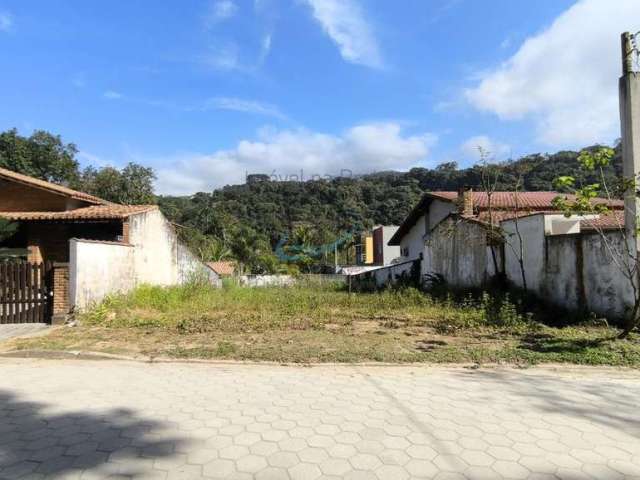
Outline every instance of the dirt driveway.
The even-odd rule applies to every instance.
[[[479,369],[428,367],[285,366],[166,363],[151,364],[119,361],[0,359],[0,478],[176,478],[291,479],[522,478],[607,479],[640,477],[640,372],[578,369]]]

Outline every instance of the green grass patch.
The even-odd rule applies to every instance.
[[[635,335],[624,341],[616,340],[617,330],[606,325],[588,323],[559,326],[550,326],[505,295],[493,296],[486,293],[473,297],[435,297],[411,288],[370,293],[348,293],[339,285],[257,288],[245,288],[227,284],[221,289],[192,284],[178,287],[142,286],[128,294],[113,296],[80,317],[80,327],[57,329],[47,336],[11,341],[6,349],[87,350],[177,358],[209,358],[287,362],[358,362],[365,361],[454,363],[458,362],[532,364],[552,362],[597,365],[640,366],[640,343]]]

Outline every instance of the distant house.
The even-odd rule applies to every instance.
[[[0,249],[11,252],[12,261],[22,259],[25,263],[50,265],[54,272],[48,286],[55,300],[50,312],[57,319],[62,319],[71,308],[83,308],[115,291],[126,291],[141,283],[164,285],[182,283],[196,274],[204,275],[212,281],[217,281],[217,275],[191,254],[178,240],[173,228],[155,205],[123,205],[110,202],[82,192],[0,168],[0,217],[18,224],[16,233],[0,243]],[[5,286],[12,280],[0,278]]]
[[[400,246],[389,245],[389,241],[396,233],[399,227],[394,225],[390,226],[379,226],[373,229],[372,235],[373,239],[373,264],[382,266],[389,265],[396,262],[401,259]]]
[[[226,277],[233,276],[236,271],[236,263],[232,261],[218,261],[214,262],[208,262],[207,264],[218,276],[222,277]]]
[[[490,203],[486,193],[465,189],[459,192],[427,192],[410,213],[390,240],[389,245],[399,246],[403,259],[420,261],[420,272],[423,279],[439,277],[450,285],[460,287],[480,287],[498,273],[515,285],[523,286],[519,259],[520,237],[523,243],[526,287],[549,301],[570,308],[585,308],[607,316],[620,316],[631,300],[631,293],[623,278],[614,268],[600,237],[601,232],[611,236],[616,241],[623,241],[623,201],[595,199],[596,202],[607,202],[614,213],[604,216],[573,216],[568,218],[556,210],[552,202],[560,194],[556,192],[493,192]],[[499,231],[500,235],[491,235],[492,231]]]
[[[400,247],[388,244],[389,240],[395,233],[399,227],[397,226],[381,226],[373,227],[372,231],[366,231],[361,233],[358,238],[355,246],[356,250],[356,264],[362,266],[380,266],[389,265],[400,258]]]

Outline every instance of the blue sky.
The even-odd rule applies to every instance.
[[[26,135],[34,129],[47,129],[78,145],[82,163],[121,166],[132,160],[155,168],[159,193],[187,194],[243,181],[246,171],[285,176],[304,171],[304,176],[338,174],[344,168],[357,172],[428,166],[451,160],[466,166],[476,161],[479,144],[500,159],[612,141],[619,136],[616,89],[619,72],[619,33],[640,30],[640,3],[636,0],[539,0],[533,2],[504,0],[219,0],[111,2],[0,0],[0,129],[17,128]]]

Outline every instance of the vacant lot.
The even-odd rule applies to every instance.
[[[156,357],[185,358],[210,358],[288,362],[470,362],[485,363],[504,362],[522,364],[553,362],[640,366],[640,342],[636,335],[625,341],[615,340],[616,330],[598,322],[584,323],[561,327],[553,327],[536,321],[534,316],[525,314],[507,298],[497,299],[488,295],[456,301],[435,298],[412,289],[368,294],[349,294],[336,286],[247,289],[235,287],[219,289],[191,285],[171,288],[143,287],[128,295],[113,297],[81,317],[79,326],[57,328],[45,337],[14,340],[3,345],[2,349],[82,350]]]

